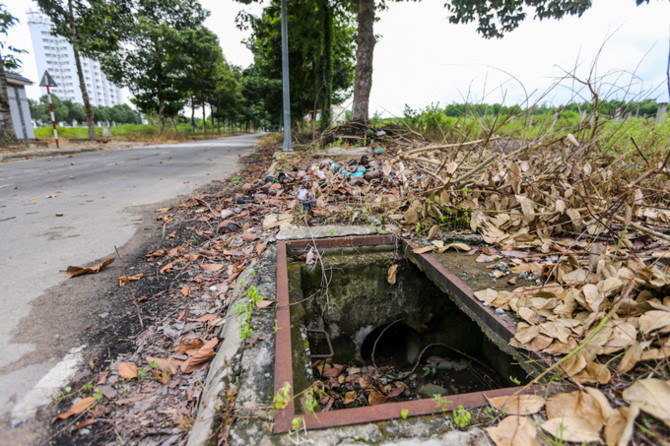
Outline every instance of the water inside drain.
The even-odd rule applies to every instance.
[[[296,399],[295,414],[307,413],[310,399],[318,411],[357,408],[384,403],[402,402],[442,395],[446,397],[504,388],[512,385],[510,378],[525,383],[526,374],[509,355],[501,351],[459,307],[417,267],[401,255],[402,250],[393,245],[381,246],[377,244],[372,246],[341,247],[325,251],[322,270],[320,261],[308,266],[304,261],[290,261],[287,266],[291,329],[293,393],[300,396]],[[388,270],[394,264],[398,266],[394,285],[388,282]],[[328,360],[314,358],[330,352],[331,345],[333,354]]]

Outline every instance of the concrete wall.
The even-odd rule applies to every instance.
[[[9,99],[10,112],[16,135],[19,140],[33,140],[35,139],[27,96],[24,86],[8,84],[8,88],[7,88]]]

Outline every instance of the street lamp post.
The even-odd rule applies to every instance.
[[[282,48],[282,67],[283,101],[283,116],[284,132],[283,151],[292,151],[291,132],[290,101],[289,73],[288,56],[288,42],[287,23],[286,0],[281,0],[281,26]]]

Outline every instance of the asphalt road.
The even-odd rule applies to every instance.
[[[217,179],[225,178],[237,169],[239,157],[251,153],[253,144],[260,138],[257,134],[191,143],[139,147],[123,150],[97,152],[0,164],[0,420],[17,422],[30,419],[39,405],[48,402],[57,387],[64,384],[77,367],[81,346],[59,348],[57,342],[46,352],[40,346],[51,339],[33,339],[21,335],[35,327],[29,316],[41,309],[34,304],[49,290],[65,281],[65,269],[70,265],[85,266],[100,258],[114,257],[114,246],[121,247],[131,239],[143,222],[151,219],[143,207],[175,198]]]

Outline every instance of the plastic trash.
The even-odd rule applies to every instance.
[[[379,148],[381,149],[377,149],[373,152],[376,154],[380,154],[383,153],[383,149]]]
[[[302,187],[300,187],[297,194],[299,202],[300,201],[304,201],[308,200],[309,196],[309,191],[306,189]]]

